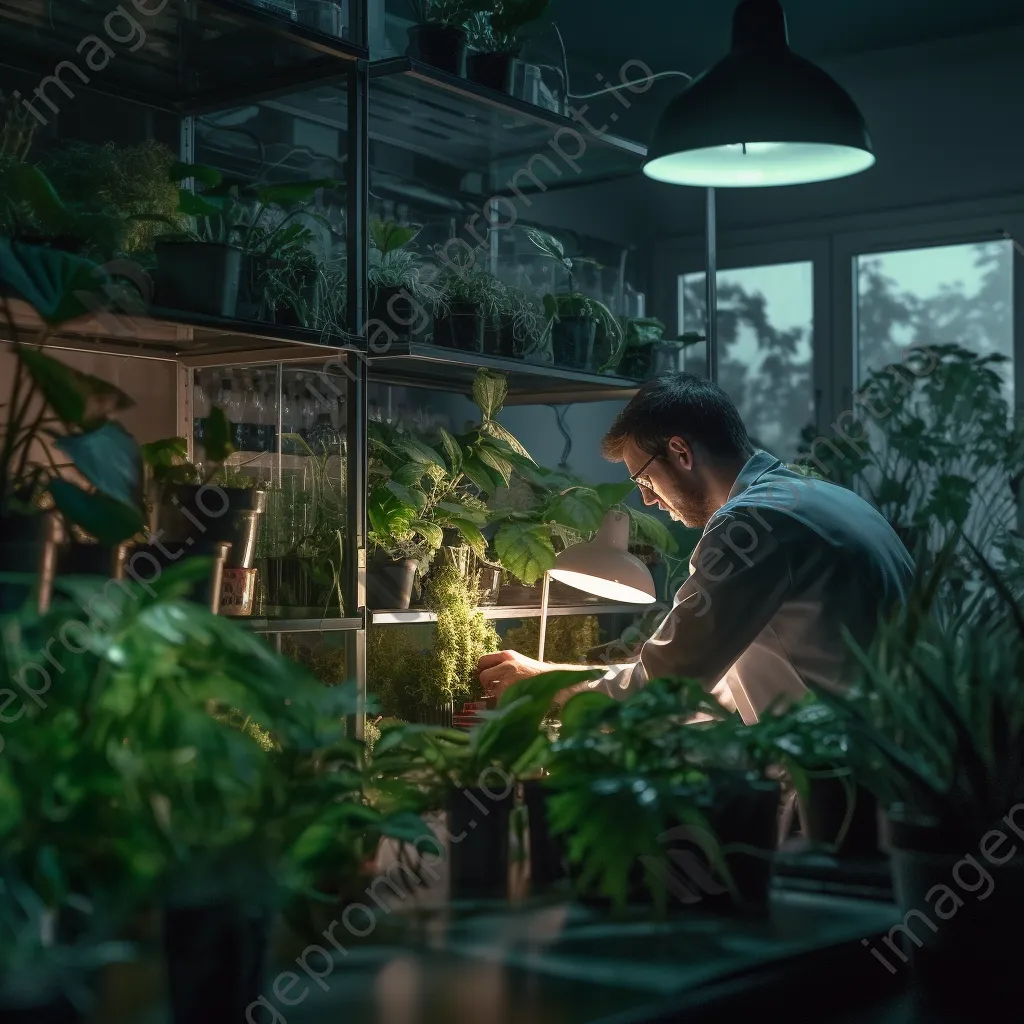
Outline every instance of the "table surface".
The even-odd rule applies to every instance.
[[[435,1024],[476,1021],[498,1024],[587,1024],[657,1006],[679,996],[690,996],[714,983],[807,955],[811,951],[850,943],[885,932],[899,919],[894,907],[876,902],[848,900],[798,893],[776,893],[767,919],[728,918],[703,914],[693,907],[660,924],[639,913],[619,919],[572,903],[521,907],[458,905],[424,919],[401,944],[352,946],[330,964],[316,951],[306,956],[317,981],[291,961],[268,977],[263,994],[283,1024],[321,1024],[356,1021],[360,1024]],[[863,953],[869,972],[874,963],[866,949]]]

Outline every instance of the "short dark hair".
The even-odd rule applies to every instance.
[[[630,439],[649,455],[664,454],[667,439],[676,435],[701,445],[714,455],[721,457],[747,457],[754,451],[742,420],[733,402],[719,386],[707,379],[691,373],[677,373],[659,377],[645,383],[619,414],[603,440],[602,452],[610,461],[622,461],[625,444]]]

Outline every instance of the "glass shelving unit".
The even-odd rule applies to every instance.
[[[366,685],[365,634],[370,622],[415,626],[432,618],[423,610],[369,612],[365,599],[367,425],[375,388],[469,394],[478,366],[507,374],[510,404],[627,399],[638,384],[590,365],[560,366],[524,345],[470,351],[434,344],[432,335],[396,338],[384,349],[370,344],[363,323],[371,309],[367,270],[372,217],[424,223],[422,245],[433,246],[458,235],[475,211],[494,227],[492,202],[619,178],[639,171],[645,149],[608,133],[599,136],[553,109],[486,89],[402,57],[369,62],[367,0],[153,0],[151,16],[132,9],[145,43],[113,43],[115,55],[102,70],[83,69],[80,41],[101,32],[110,7],[93,0],[0,0],[0,88],[31,98],[40,87],[57,109],[44,134],[47,146],[66,137],[91,142],[161,140],[184,161],[207,164],[241,180],[264,183],[335,178],[339,186],[319,191],[306,222],[320,232],[321,258],[334,264],[332,315],[303,324],[242,309],[230,319],[152,305],[145,312],[99,313],[65,325],[47,341],[54,348],[163,361],[176,367],[179,433],[190,435],[214,386],[196,380],[231,376],[230,401],[273,397],[249,424],[230,468],[253,477],[272,494],[260,557],[269,579],[272,560],[302,550],[300,534],[329,511],[340,545],[330,585],[307,599],[264,601],[244,622],[286,648],[288,639],[336,635],[351,677]],[[522,288],[536,302],[560,282],[517,231],[495,229],[489,233],[485,268],[506,286]],[[591,239],[565,238],[571,255],[593,257],[602,268],[581,265],[577,282],[623,315],[641,315],[623,256]],[[321,409],[297,430],[307,447],[287,441],[293,384],[322,386],[324,375],[333,381],[334,410]],[[633,609],[582,602],[550,609],[552,615],[624,613]],[[497,606],[484,611],[493,620],[538,616],[540,607]],[[30,308],[13,304],[20,336],[33,336],[42,326]],[[330,436],[322,452],[309,441],[319,422]],[[560,143],[578,167],[573,169],[556,150]],[[201,457],[201,437],[194,439],[193,456]],[[280,567],[278,594],[289,575]]]

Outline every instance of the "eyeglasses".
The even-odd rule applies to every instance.
[[[630,478],[633,483],[642,488],[648,490],[654,490],[648,480],[640,479],[649,466],[655,461],[661,457],[658,453],[651,456],[639,470],[635,474],[630,474]]]

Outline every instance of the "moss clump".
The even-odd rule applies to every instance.
[[[563,616],[548,619],[545,644],[545,661],[560,664],[579,663],[585,661],[587,651],[600,643],[600,633],[598,619],[594,616]],[[508,630],[505,639],[505,646],[529,657],[537,658],[539,647],[539,619],[529,619],[521,625]]]
[[[479,594],[479,574],[464,574],[450,562],[443,562],[433,568],[424,588],[425,605],[437,614],[435,641],[427,672],[419,679],[419,700],[424,707],[435,707],[470,698],[480,692],[477,664],[481,656],[499,650],[500,638],[491,624],[477,609]]]

